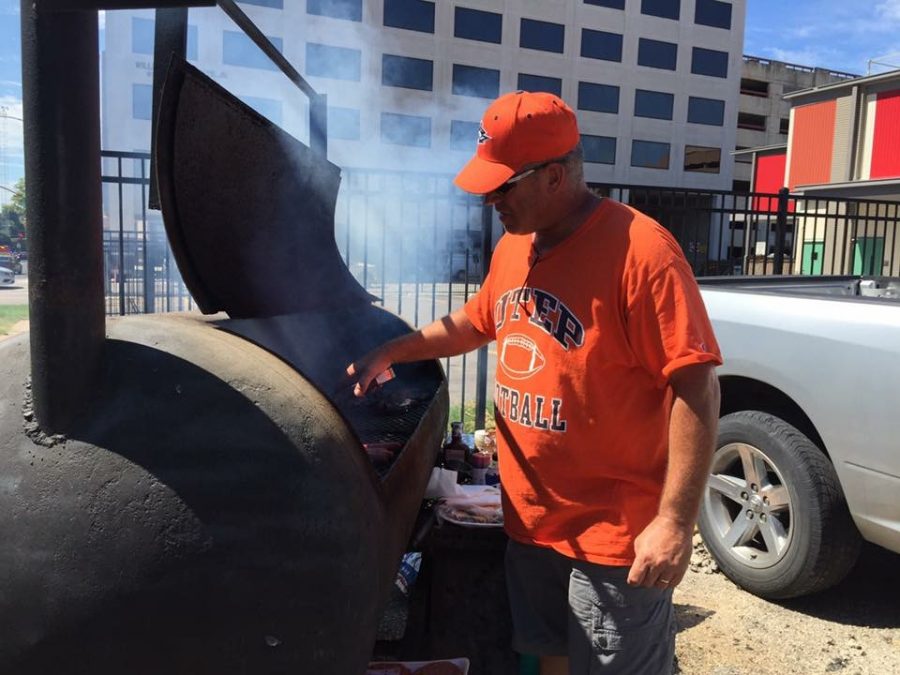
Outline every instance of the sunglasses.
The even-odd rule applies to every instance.
[[[507,181],[496,188],[491,192],[503,195],[505,195],[518,185],[520,181],[551,164],[560,161],[558,160],[551,160],[543,163],[522,172],[514,176]]]

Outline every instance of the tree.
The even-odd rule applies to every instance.
[[[8,203],[4,205],[0,211],[0,244],[9,245],[20,250],[27,250],[27,242],[25,234],[25,181],[22,177],[16,183],[13,188],[14,193]]]
[[[14,192],[10,200],[9,204],[19,215],[20,222],[24,224],[25,220],[25,205],[26,201],[25,196],[25,180],[23,176],[15,184],[13,188]]]

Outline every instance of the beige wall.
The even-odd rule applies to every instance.
[[[801,274],[804,257],[804,243],[821,242],[824,246],[822,253],[822,274],[853,274],[855,243],[865,238],[880,239],[883,247],[880,273],[877,264],[873,273],[890,276],[900,276],[900,204],[848,204],[841,202],[827,202],[814,209],[815,204],[810,202],[808,211],[795,217],[796,258],[793,262],[793,273]],[[851,214],[857,209],[857,217]]]

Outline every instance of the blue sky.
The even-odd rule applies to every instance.
[[[876,0],[872,2],[844,0],[747,0],[744,53],[807,66],[814,66],[862,75],[867,74],[867,60],[892,55],[886,62],[900,68],[900,0]],[[872,72],[882,72],[888,68],[881,66]]]
[[[807,66],[814,66],[862,75],[867,74],[867,60],[879,58],[900,69],[900,0],[877,0],[857,3],[850,0],[747,0],[744,53]],[[19,20],[19,0],[0,0],[0,126],[0,187],[10,187],[22,174],[22,125],[19,121],[1,116],[21,117],[21,76]],[[6,203],[9,193],[0,188],[0,204]],[[886,66],[875,66],[874,73],[886,70]],[[304,0],[285,0],[289,2],[300,2]]]

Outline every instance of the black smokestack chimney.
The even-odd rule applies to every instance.
[[[21,0],[24,132],[26,181],[26,212],[29,234],[29,304],[32,383],[35,415],[43,431],[50,433],[64,432],[86,398],[99,365],[105,330],[102,259],[102,202],[100,172],[100,133],[97,11],[55,11],[39,1]]]

